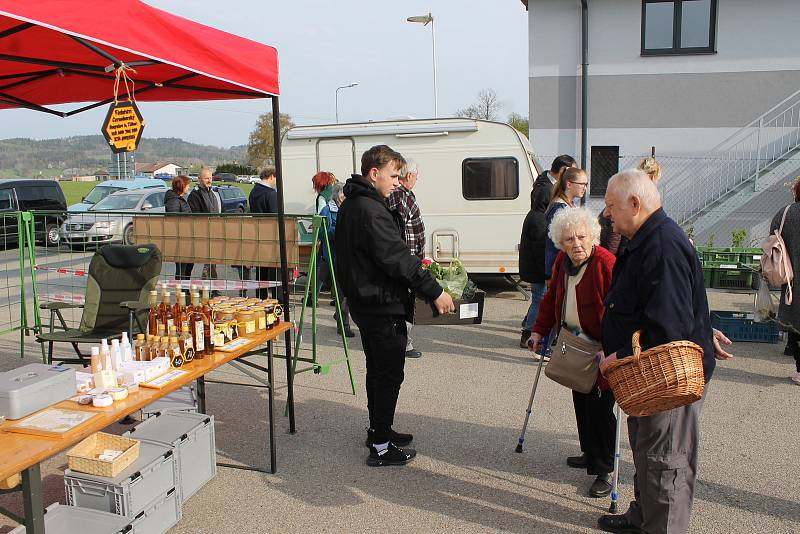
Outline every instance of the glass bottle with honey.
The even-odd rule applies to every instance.
[[[167,353],[171,366],[175,368],[182,366],[184,362],[182,353],[180,349],[178,338],[177,336],[171,336],[169,337]]]
[[[180,331],[187,318],[186,311],[185,295],[182,290],[178,289],[176,295],[176,302],[173,308],[173,312],[176,328]]]
[[[134,360],[139,361],[144,361],[144,352],[146,345],[145,334],[137,334],[137,336],[134,345]]]
[[[209,290],[204,287],[202,294],[202,310],[204,334],[204,353],[208,356],[213,354],[215,349],[213,336],[214,334],[213,311],[209,303]]]
[[[181,333],[178,339],[179,347],[183,356],[184,364],[192,361],[194,357],[194,345],[192,336],[190,332],[189,322],[185,321],[181,328]]]
[[[175,326],[175,320],[174,311],[171,302],[170,293],[167,291],[162,294],[162,299],[163,311],[161,317],[161,322],[165,325],[165,329],[168,334],[170,327]]]
[[[205,355],[205,321],[202,310],[198,293],[192,293],[192,312],[189,319],[190,329],[195,351],[194,355],[195,359],[202,359]]]
[[[159,315],[157,299],[157,290],[151,290],[149,296],[149,301],[150,309],[148,317],[147,334],[150,335],[154,335],[157,333],[159,320]]]

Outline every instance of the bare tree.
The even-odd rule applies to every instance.
[[[496,93],[493,89],[484,89],[479,92],[477,102],[465,108],[456,111],[456,116],[461,117],[490,120],[496,120],[501,109],[502,105]]]

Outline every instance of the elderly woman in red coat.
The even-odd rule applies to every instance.
[[[540,307],[531,338],[531,349],[539,351],[542,338],[553,329],[568,328],[572,331],[597,341],[601,341],[605,297],[610,288],[615,256],[599,245],[600,226],[595,215],[585,208],[564,209],[554,217],[549,230],[549,237],[560,251],[554,262],[550,284]],[[596,477],[589,490],[589,496],[597,498],[607,496],[611,490],[609,475],[613,470],[613,460],[616,420],[613,413],[614,397],[608,385],[598,372],[598,383],[588,395],[573,390],[573,401],[582,455],[567,457],[567,464],[574,468],[585,468],[588,474]]]

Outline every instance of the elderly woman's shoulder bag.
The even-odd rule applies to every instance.
[[[591,392],[598,378],[598,367],[595,356],[601,347],[599,342],[581,337],[573,333],[566,326],[564,320],[568,295],[569,274],[565,273],[564,299],[562,303],[561,322],[555,346],[550,360],[545,369],[545,373],[550,379],[571,389],[586,394]]]

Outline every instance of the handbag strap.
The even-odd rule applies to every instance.
[[[559,328],[563,327],[566,323],[565,322],[565,318],[566,306],[569,290],[569,273],[565,271],[565,280],[564,293],[564,297],[562,301],[562,307],[561,311]]]
[[[793,299],[793,287],[792,289],[793,280],[790,278],[787,282],[787,291],[785,297],[786,304],[791,306]],[[788,212],[792,205],[793,204],[788,204],[785,209],[782,218],[780,228],[776,231],[775,235],[779,237],[783,242],[782,233],[786,217]],[[781,258],[785,272],[788,273],[791,267],[788,256],[789,255],[781,253]],[[785,245],[782,252],[786,252]]]

